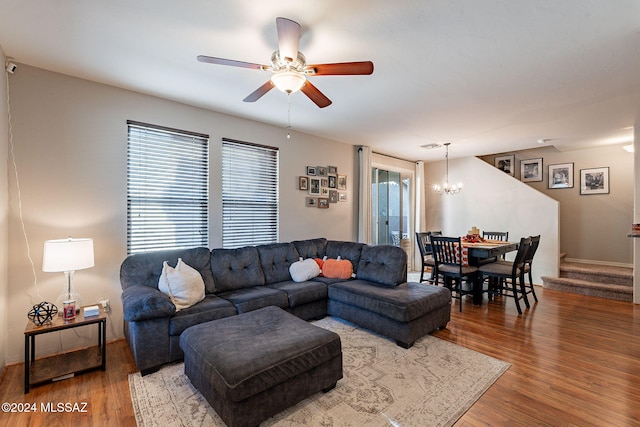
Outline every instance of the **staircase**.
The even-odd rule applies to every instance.
[[[542,276],[543,288],[624,301],[633,301],[633,269],[628,267],[622,267],[561,261],[560,266],[560,277],[554,277]]]

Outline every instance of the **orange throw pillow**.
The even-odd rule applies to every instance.
[[[319,277],[322,277],[323,275],[322,268],[323,270],[323,265],[325,261],[323,258],[315,258],[315,262],[316,262],[320,269],[320,272]]]
[[[323,276],[328,278],[349,279],[352,277],[353,271],[353,267],[351,261],[347,260],[329,259],[324,261],[322,269]]]

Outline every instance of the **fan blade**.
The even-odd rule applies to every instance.
[[[294,62],[297,58],[301,27],[297,22],[285,18],[279,17],[276,19],[280,57],[290,62]]]
[[[239,61],[200,55],[196,57],[199,62],[201,62],[222,65],[238,67],[254,69],[263,70],[269,69],[270,67],[263,65],[258,64]]]
[[[307,65],[305,68],[305,73],[312,75],[369,75],[373,73],[374,67],[372,61],[364,61],[360,62],[351,62],[341,63],[321,64]]]
[[[266,82],[261,86],[245,98],[242,100],[245,102],[254,102],[256,101],[264,95],[274,87],[275,87],[271,80],[269,80]]]
[[[316,88],[312,83],[307,80],[301,89],[301,91],[315,103],[318,107],[323,108],[331,105],[332,101]]]

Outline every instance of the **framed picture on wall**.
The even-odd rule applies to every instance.
[[[325,209],[329,208],[329,199],[327,198],[318,198],[318,208]]]
[[[554,164],[548,166],[548,189],[573,188],[574,186],[574,163],[564,163],[562,164]]]
[[[346,190],[347,188],[347,176],[345,175],[338,175],[337,178],[337,189],[340,190]]]
[[[580,195],[607,194],[610,192],[609,181],[609,167],[599,167],[601,168],[580,169]]]
[[[317,199],[314,197],[306,197],[306,207],[313,207],[313,208],[317,207]]]
[[[316,174],[316,167],[314,166],[306,166],[306,175],[315,176]]]
[[[495,167],[512,176],[514,176],[515,172],[515,155],[507,155],[505,156],[498,156],[494,158],[494,165]]]
[[[320,195],[321,190],[320,179],[316,178],[310,178],[309,181],[309,188],[308,190],[310,195]]]
[[[521,169],[521,175],[520,177],[522,182],[534,182],[543,180],[543,158],[539,158],[535,159],[529,159],[520,161]]]
[[[307,191],[308,189],[309,180],[308,177],[304,176],[300,176],[299,179],[298,186],[299,190],[302,190]]]

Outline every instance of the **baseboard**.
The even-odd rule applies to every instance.
[[[624,263],[608,262],[604,261],[588,260],[580,259],[566,258],[565,257],[564,262],[579,263],[586,264],[603,265],[616,267],[633,268],[633,264]]]

